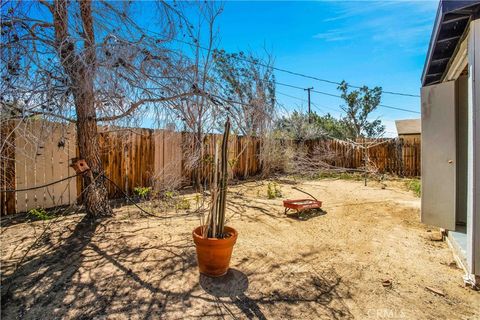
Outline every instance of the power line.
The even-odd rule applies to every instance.
[[[312,105],[317,108],[317,110],[323,113],[326,113],[322,110],[321,109],[323,108],[331,110],[337,112],[341,112],[343,111],[341,108],[339,109],[322,105],[322,106],[319,105],[313,102],[311,102]],[[276,90],[276,94],[278,94],[289,97],[290,98],[299,100],[303,102],[307,102],[307,100],[302,98],[290,95]]]
[[[253,61],[249,59],[237,56],[232,56],[233,59],[239,60],[243,61],[275,70],[293,75],[311,79],[331,84],[340,85],[342,84],[340,82],[324,79],[285,69],[265,64],[259,61]],[[179,39],[171,39],[174,41],[198,47],[200,49],[208,51],[212,51],[212,49],[204,47],[198,44],[183,40]],[[387,94],[403,96],[414,97],[418,98],[421,96],[412,94],[390,91],[382,90],[382,93]],[[403,111],[420,114],[420,112],[400,108],[391,106],[383,105],[378,105],[387,108]],[[311,90],[314,92],[335,97],[340,97],[335,95],[323,92]],[[348,86],[359,89],[362,86],[359,86],[348,84]],[[160,35],[159,33],[149,30],[148,31],[154,34]]]
[[[341,82],[325,79],[289,70],[273,66],[268,65],[264,63],[257,61],[253,61],[249,59],[238,56],[233,56],[234,59],[244,61],[261,66],[265,67],[270,68],[277,71],[293,75],[310,79],[326,83],[337,85],[341,85]],[[382,90],[383,93],[386,94],[402,96],[419,98],[421,96],[414,94],[391,91]],[[211,51],[212,49],[207,48],[191,42],[179,39],[172,39],[175,41],[186,44],[190,45],[195,46],[203,50]],[[348,84],[350,87],[359,89],[362,86],[359,86]]]
[[[237,56],[233,56],[234,59],[244,61],[264,67],[298,76],[301,76],[307,78],[332,84],[340,85],[341,83],[335,81],[329,80],[307,75],[289,70],[276,67],[262,63],[258,61],[253,61],[249,59]],[[212,51],[212,49],[208,48],[202,46],[197,43],[193,43],[188,41],[177,39],[173,39],[171,40],[190,45],[195,46],[203,50]],[[413,113],[420,114],[420,112],[402,108],[381,104],[378,106],[382,107],[400,111],[403,111]],[[383,91],[382,89],[382,93],[399,95],[415,97],[419,97],[421,96],[409,94],[390,91]],[[333,94],[315,90],[310,90],[313,92],[325,95],[334,97],[341,98],[341,96]],[[294,88],[303,90],[304,88],[292,85],[275,82],[277,84]],[[357,88],[362,88],[359,86],[351,85],[349,84],[350,87]],[[147,30],[151,33],[159,35],[159,33],[149,30]],[[234,103],[239,103],[235,102],[231,101]]]
[[[230,99],[226,99],[219,96],[210,94],[209,96],[213,103],[222,105],[224,104],[219,101],[215,99],[217,99],[221,100],[227,103],[245,105],[249,106],[248,105],[250,104]],[[354,145],[358,146],[359,145],[353,143],[350,141],[342,140],[332,136],[325,134],[325,136]],[[279,92],[276,92],[283,95],[288,96],[292,98],[304,101],[306,101],[307,100],[297,97],[293,96]],[[320,112],[325,113],[317,105],[312,102],[310,104],[317,108]],[[359,146],[363,149],[364,147]]]
[[[378,106],[385,108],[397,110],[407,112],[413,113],[420,114],[420,112],[408,109],[397,107],[392,106],[388,105],[380,104]],[[339,98],[343,98],[339,95],[333,94],[321,91],[315,90],[310,90],[313,92],[324,95]],[[278,85],[284,86],[296,89],[303,90],[304,90],[304,88],[297,86],[278,82],[274,82]]]

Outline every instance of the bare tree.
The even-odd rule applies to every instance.
[[[91,174],[84,176],[84,187],[89,186],[83,198],[87,214],[92,217],[109,216],[112,212],[107,200],[107,194],[100,156],[97,123],[118,123],[131,120],[138,112],[161,110],[166,102],[203,94],[196,84],[183,76],[182,64],[176,63],[183,58],[170,44],[179,28],[191,28],[181,11],[172,3],[165,2],[151,3],[93,1],[41,0],[37,2],[22,1],[3,2],[1,19],[2,31],[1,59],[2,93],[2,113],[8,115],[8,119],[16,118],[25,119],[33,115],[52,120],[76,123],[79,156],[85,160],[91,169]],[[144,5],[152,6],[158,16],[160,27],[155,34],[135,22],[135,10]],[[178,87],[185,89],[178,93]]]
[[[185,130],[192,134],[193,141],[187,141],[191,144],[191,148],[186,148],[188,151],[187,164],[189,169],[193,171],[195,185],[200,192],[202,188],[204,149],[204,139],[205,133],[213,131],[216,124],[217,115],[221,111],[213,98],[218,87],[214,77],[212,76],[214,64],[212,56],[216,46],[217,34],[216,23],[217,19],[223,10],[223,4],[216,2],[209,2],[202,4],[194,3],[198,13],[197,17],[196,26],[194,29],[187,30],[187,34],[191,41],[189,42],[182,41],[186,46],[185,51],[191,53],[186,55],[182,62],[185,69],[192,70],[184,75],[189,81],[184,83],[187,87],[189,82],[198,84],[199,90],[203,92],[208,92],[210,95],[197,95],[191,98],[185,98],[180,101],[174,100],[170,101],[169,104],[185,126]],[[188,87],[184,88],[178,87],[178,94],[187,91]]]

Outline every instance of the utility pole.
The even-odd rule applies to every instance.
[[[308,115],[309,123],[311,123],[311,103],[310,94],[311,90],[315,89],[312,87],[308,87],[310,88],[303,89],[308,92]]]

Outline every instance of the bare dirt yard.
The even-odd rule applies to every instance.
[[[229,190],[229,225],[240,231],[228,274],[217,280],[198,275],[191,230],[199,224],[199,217],[185,211],[161,213],[159,218],[143,215],[133,206],[117,207],[115,217],[94,224],[84,221],[81,214],[67,216],[51,221],[4,223],[1,230],[2,294],[2,319],[180,319],[210,318],[244,319],[480,319],[480,293],[463,287],[461,270],[456,267],[451,251],[445,242],[435,240],[438,230],[420,223],[420,199],[404,188],[403,181],[387,181],[385,190],[377,182],[364,187],[362,181],[330,180],[295,181],[297,186],[322,200],[325,213],[303,220],[284,216],[281,200],[287,198],[305,198],[304,194],[294,189],[292,180],[282,179],[277,182],[283,195],[276,199],[267,199],[267,181],[249,182],[233,186]],[[383,286],[382,281],[390,281],[391,285]],[[432,288],[441,294],[430,291],[427,287]]]

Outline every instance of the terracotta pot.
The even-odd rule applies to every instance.
[[[225,227],[225,232],[230,234],[230,237],[222,239],[214,238],[202,238],[202,225],[193,230],[192,234],[194,242],[196,246],[197,258],[200,273],[214,277],[218,277],[226,274],[229,268],[229,265],[234,244],[236,243],[238,232],[234,229],[230,227]]]

